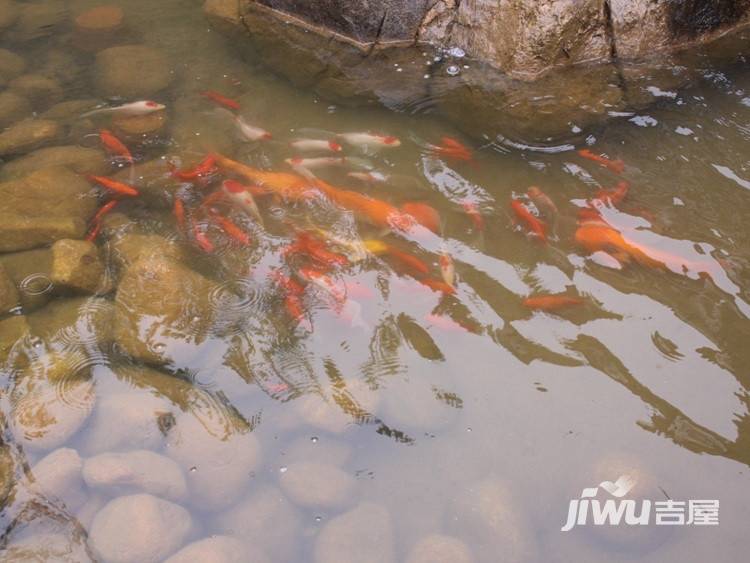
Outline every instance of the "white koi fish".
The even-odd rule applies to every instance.
[[[96,109],[83,114],[79,117],[86,117],[97,114],[104,113],[112,113],[129,116],[141,116],[165,109],[166,106],[157,102],[148,100],[144,100],[125,104],[120,106],[103,108]]]
[[[445,251],[443,251],[439,259],[439,263],[442,277],[444,282],[449,286],[453,288],[455,287],[455,268],[453,260],[449,254]]]
[[[290,145],[294,149],[305,152],[312,151],[321,151],[338,153],[342,151],[342,146],[338,143],[332,140],[302,139],[298,139],[291,142]]]
[[[222,192],[228,201],[240,208],[246,213],[256,219],[261,226],[263,226],[263,220],[254,198],[248,187],[234,180],[225,180],[222,184]]]
[[[347,159],[344,157],[326,157],[310,158],[294,157],[285,160],[286,163],[293,167],[301,167],[308,170],[334,166],[343,166],[347,164]]]
[[[271,134],[263,129],[249,124],[242,116],[237,116],[235,119],[238,129],[245,140],[253,142],[255,141],[268,140],[272,138]]]
[[[388,182],[389,176],[379,172],[374,171],[370,172],[349,172],[346,176],[368,183],[383,183]]]
[[[337,136],[348,144],[363,148],[395,148],[401,146],[401,142],[397,137],[367,133],[344,133]]]

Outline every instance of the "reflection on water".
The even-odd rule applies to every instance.
[[[0,342],[3,434],[0,455],[3,543],[10,560],[117,561],[498,561],[639,560],[738,560],[744,542],[748,448],[749,235],[743,212],[750,204],[750,93],[745,59],[720,70],[695,58],[701,81],[681,91],[645,87],[655,104],[647,111],[617,113],[605,127],[545,146],[516,139],[466,139],[429,111],[422,115],[335,106],[275,77],[257,61],[241,61],[226,40],[206,28],[198,3],[123,1],[124,24],[110,7],[92,18],[112,33],[102,34],[70,19],[98,3],[51,1],[7,4],[20,19],[0,35],[0,195]],[[626,473],[636,478],[635,498],[721,499],[720,528],[581,528],[561,534],[569,501],[586,488]],[[148,98],[167,107],[103,111]]]

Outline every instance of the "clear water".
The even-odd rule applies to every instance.
[[[14,461],[13,492],[2,511],[6,548],[51,531],[85,542],[91,519],[51,496],[34,492],[31,468],[51,450],[15,441],[12,412],[30,384],[52,389],[63,403],[74,401],[65,385],[90,368],[96,395],[95,411],[63,446],[77,449],[84,458],[96,433],[107,432],[107,398],[128,392],[135,405],[160,396],[171,406],[153,450],[172,456],[176,431],[217,442],[252,432],[261,453],[229,502],[217,509],[204,505],[191,480],[218,461],[208,452],[185,472],[191,492],[181,501],[193,518],[193,529],[181,545],[222,532],[247,540],[277,561],[313,561],[328,523],[365,501],[387,509],[395,560],[406,560],[415,543],[434,533],[460,539],[476,561],[739,561],[747,549],[749,427],[750,233],[745,223],[750,205],[750,75],[744,58],[724,68],[700,68],[700,82],[660,97],[650,109],[618,117],[570,145],[539,146],[466,138],[433,111],[413,115],[372,108],[338,108],[309,91],[295,89],[257,61],[240,60],[230,41],[209,29],[196,2],[121,1],[129,26],[173,61],[174,84],[155,98],[167,106],[167,132],[160,140],[131,145],[139,163],[168,158],[191,164],[213,150],[262,169],[288,172],[289,140],[319,132],[379,131],[401,138],[402,147],[366,154],[346,149],[395,181],[369,186],[346,176],[349,168],[316,171],[324,180],[398,205],[417,201],[435,207],[442,219],[441,236],[411,237],[366,225],[322,200],[294,204],[269,197],[257,198],[266,228],[233,214],[250,232],[254,244],[244,249],[214,228],[215,251],[207,254],[180,234],[167,204],[137,199],[119,205],[129,228],[174,240],[184,251],[184,264],[212,281],[207,300],[186,292],[168,297],[193,313],[196,321],[159,337],[175,361],[154,373],[109,343],[85,317],[103,304],[93,300],[69,328],[57,331],[52,306],[70,298],[57,297],[37,313],[32,335],[19,341],[3,365],[3,407],[7,441]],[[388,242],[428,263],[431,278],[440,279],[439,252],[445,249],[455,262],[457,292],[448,296],[419,284],[400,263],[376,256],[336,271],[336,279],[347,281],[357,314],[338,314],[335,300],[314,285],[305,292],[303,323],[290,319],[271,271],[290,271],[280,250],[292,240],[293,229],[312,225],[341,236]],[[587,488],[628,473],[637,477],[640,497],[653,500],[719,499],[720,526],[581,527],[562,533],[570,501]],[[611,187],[624,178],[632,185],[626,201],[603,214],[643,245],[680,257],[672,271],[631,263],[618,270],[596,262],[574,242],[577,209],[602,186]],[[326,499],[318,504],[299,499],[282,476],[305,460],[339,466],[353,481],[341,499],[331,500],[320,483],[309,482]],[[509,203],[533,185],[540,186],[560,210],[548,245],[531,240],[514,222]],[[64,99],[93,98],[91,59],[68,45],[68,28],[64,25],[48,41],[1,44],[27,58],[31,70],[47,49],[68,51],[82,70],[79,77],[65,85]],[[240,144],[223,114],[198,94],[210,88],[238,100],[248,121],[271,131],[273,141]],[[54,350],[80,351],[81,363],[57,380],[18,366],[24,353],[43,362]],[[556,313],[532,312],[521,301],[530,294],[565,293],[582,297],[583,305]],[[435,157],[425,146],[448,134],[475,150],[475,163]],[[73,130],[67,144],[96,146],[95,132],[109,120],[102,116]],[[574,152],[584,146],[626,163],[620,176]],[[258,502],[248,513],[231,509],[271,487],[286,509]],[[90,514],[115,494],[83,488]],[[477,204],[486,226],[480,232],[460,204],[467,199]],[[209,191],[184,185],[177,188],[191,206]],[[65,2],[74,13],[94,2]],[[201,338],[198,327],[208,317],[214,321]],[[143,318],[142,330],[158,325],[158,318]],[[97,239],[104,252],[112,232]],[[144,187],[138,166],[134,185]],[[364,543],[361,561],[372,555]],[[116,303],[118,292],[103,297]]]

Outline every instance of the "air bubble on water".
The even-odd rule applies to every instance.
[[[322,516],[315,516],[314,519],[316,523],[318,523],[322,522],[323,519]]]
[[[574,134],[577,134],[582,132],[582,130],[579,126],[575,125],[572,125],[571,130]]]
[[[194,466],[189,469],[190,474],[191,473],[193,473],[197,472],[197,467]]]
[[[429,79],[430,77],[430,75],[429,74],[425,74],[424,77],[425,79]]]
[[[470,433],[471,431],[472,433],[472,428],[470,427],[468,427],[466,431]]]
[[[468,65],[463,65],[464,70],[465,69],[469,69],[471,67]]]
[[[311,442],[313,443],[317,443],[319,440],[319,438],[315,436],[311,437]]]
[[[447,53],[451,56],[457,58],[462,58],[466,56],[466,52],[464,50],[459,47],[453,47],[449,49],[448,49]]]
[[[433,58],[433,61],[436,62],[440,62],[442,60],[441,57],[437,56]]]
[[[449,65],[451,66],[447,67],[446,72],[449,76],[457,76],[461,71],[458,65]]]
[[[329,105],[327,109],[328,113],[335,113],[337,109],[338,108],[334,105]]]
[[[280,473],[286,473],[288,469],[286,466],[283,466],[279,469]]]
[[[400,67],[396,69],[396,72],[402,72],[403,70],[403,68],[400,68]]]

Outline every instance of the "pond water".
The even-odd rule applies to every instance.
[[[696,81],[675,91],[653,85],[650,109],[619,113],[598,129],[571,132],[570,140],[545,143],[467,137],[427,105],[415,113],[335,105],[278,77],[260,61],[240,59],[231,41],[208,28],[198,2],[122,0],[126,30],[95,32],[72,18],[99,3],[86,1],[0,2],[0,11],[23,10],[19,20],[1,32],[0,66],[1,227],[0,336],[3,445],[0,465],[4,559],[15,561],[161,561],[186,547],[173,561],[739,561],[748,548],[750,331],[750,71],[741,56],[720,69],[696,56]],[[653,503],[648,525],[578,526],[564,533],[570,502],[605,481],[617,482],[628,499]],[[147,99],[167,107],[140,117],[89,111]],[[103,128],[124,143],[136,162],[102,153]],[[657,524],[657,505],[671,498],[685,525]],[[136,197],[103,188],[85,175],[112,177],[139,190]],[[701,525],[712,504],[700,514],[690,500],[719,501],[719,526]],[[272,135],[258,140],[242,138],[236,116]],[[291,145],[298,139],[334,141],[340,152]],[[50,242],[56,238],[81,239],[87,233],[96,243]],[[97,224],[95,210],[117,200]],[[607,159],[600,162],[579,154],[583,148]],[[146,48],[105,51],[122,43]],[[597,500],[618,499],[601,487]],[[340,136],[375,131],[384,137]],[[529,198],[531,185],[548,197]],[[254,192],[258,213],[244,200]]]

